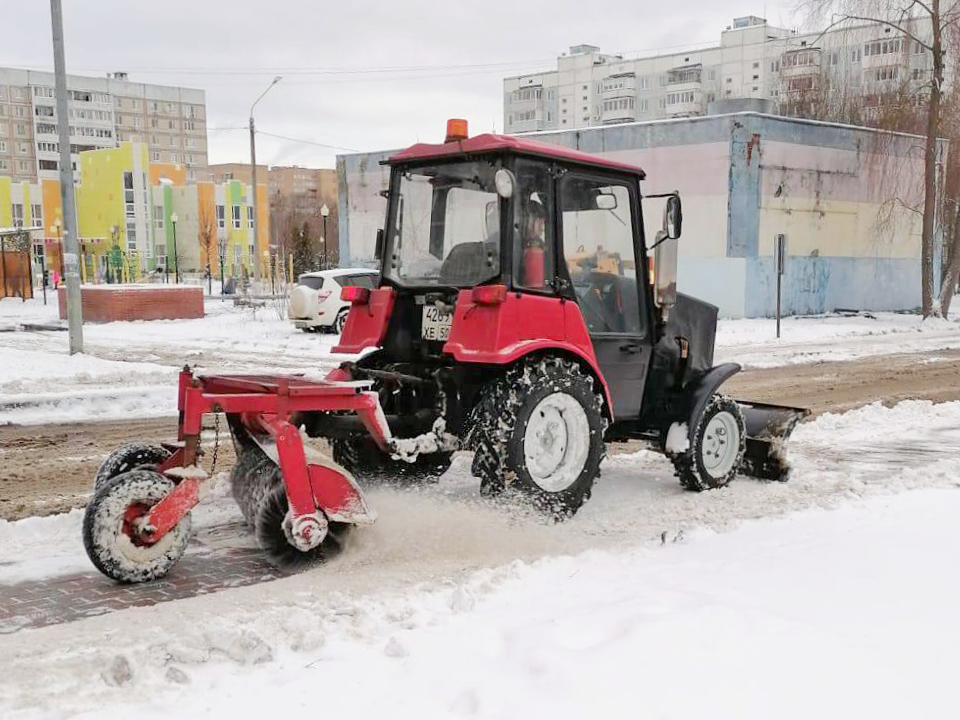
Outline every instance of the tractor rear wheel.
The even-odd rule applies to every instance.
[[[94,478],[94,492],[98,491],[110,479],[128,471],[140,468],[154,469],[161,463],[169,458],[170,452],[158,444],[139,442],[131,442],[112,451],[101,464]]]
[[[137,520],[145,515],[176,486],[174,481],[152,470],[136,469],[111,478],[99,488],[86,508],[82,530],[84,546],[89,557],[98,570],[112,579],[125,583],[145,582],[163,577],[182,555],[192,534],[191,516],[187,513],[179,523],[154,544],[144,544],[136,530]]]
[[[573,516],[590,496],[605,452],[604,434],[606,427],[602,397],[594,381],[577,363],[556,357],[546,357],[522,362],[491,383],[474,413],[470,441],[475,450],[473,472],[481,478],[481,492],[491,496],[512,488],[526,495],[536,508],[558,519]]]
[[[709,401],[693,433],[689,449],[683,453],[672,456],[675,472],[684,488],[694,491],[700,491],[724,487],[736,476],[742,463],[746,446],[745,420],[739,406],[735,401],[717,393]]]
[[[447,471],[452,463],[453,452],[422,453],[412,462],[394,460],[386,454],[370,438],[351,438],[349,439],[337,439],[332,442],[332,455],[334,461],[349,471],[361,482],[392,482],[413,484],[436,481]]]

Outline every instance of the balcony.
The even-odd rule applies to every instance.
[[[632,94],[603,99],[600,121],[604,124],[608,124],[620,122],[628,122],[635,119],[635,109],[636,101]]]
[[[806,48],[804,49],[787,51],[781,55],[780,66],[780,77],[784,80],[794,78],[819,75],[821,70],[821,50],[817,48]]]
[[[601,83],[601,95],[604,97],[618,97],[625,94],[632,95],[636,93],[636,77],[634,73],[624,73],[622,74],[612,75],[604,79]]]
[[[670,93],[686,91],[699,91],[702,86],[702,66],[699,64],[674,68],[668,71],[666,77],[666,85]]]
[[[702,114],[703,110],[702,93],[699,89],[675,90],[671,87],[666,97],[665,113],[670,117],[683,117]]]
[[[907,61],[909,44],[906,40],[898,38],[892,38],[883,40],[877,40],[865,43],[863,48],[862,65],[864,70],[895,66],[905,66]]]

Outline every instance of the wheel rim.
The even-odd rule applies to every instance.
[[[341,312],[337,317],[335,323],[335,328],[337,333],[341,334],[345,324],[346,316],[346,312]]]
[[[524,454],[527,470],[533,480],[539,487],[548,492],[560,492],[566,490],[576,482],[586,464],[590,446],[590,428],[586,413],[580,403],[570,395],[558,392],[550,395],[539,402],[531,414],[524,434]]]
[[[712,417],[705,428],[701,444],[702,463],[710,477],[721,478],[727,475],[732,469],[739,451],[740,432],[738,424],[732,414],[726,411],[721,411]]]
[[[155,503],[143,501],[133,501],[127,508],[122,517],[118,527],[116,545],[121,554],[129,560],[136,563],[143,563],[152,561],[164,555],[173,544],[177,528],[173,528],[155,543],[151,544],[145,544],[135,528],[135,523],[141,518],[149,513]]]

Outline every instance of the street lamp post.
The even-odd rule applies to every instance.
[[[327,219],[330,214],[330,208],[324,203],[320,209],[320,213],[322,218],[322,237],[321,239],[323,247],[323,252],[322,269],[327,269],[327,247],[326,243],[327,231]]]
[[[224,295],[224,260],[226,249],[226,239],[221,235],[218,239],[218,247],[221,283],[221,295]]]
[[[171,213],[170,219],[172,226],[174,246],[175,276],[175,281],[178,285],[180,281],[179,266],[179,261],[177,245],[177,235],[176,230],[178,219],[178,215],[175,213]]]
[[[257,196],[257,175],[255,130],[254,109],[272,87],[282,80],[282,76],[276,76],[269,85],[253,103],[250,110],[249,123],[251,158],[252,197],[253,213],[253,224],[254,246],[257,247],[259,236],[259,206]],[[254,269],[256,280],[260,279],[259,261],[255,253],[253,259],[255,265]]]

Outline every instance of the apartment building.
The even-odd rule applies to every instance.
[[[269,166],[258,165],[258,183],[268,182],[271,223],[273,230],[272,245],[283,246],[285,236],[306,223],[312,236],[319,238],[324,234],[324,223],[321,213],[322,207],[326,204],[329,214],[326,220],[326,237],[330,238],[330,257],[335,257],[335,246],[338,229],[338,211],[337,172],[333,169],[320,169],[295,166]],[[250,164],[227,163],[209,166],[210,174],[214,182],[223,183],[238,180],[248,184],[251,180]]]
[[[511,77],[504,80],[504,128],[507,133],[572,129],[629,122],[705,115],[711,101],[750,98],[770,100],[782,112],[814,93],[829,98],[840,94],[862,96],[865,107],[879,103],[883,95],[905,85],[918,85],[929,77],[933,61],[923,47],[886,25],[866,24],[838,27],[827,32],[802,34],[795,30],[774,27],[761,17],[751,16],[736,18],[721,34],[719,45],[635,58],[602,53],[598,47],[584,44],[573,46],[557,60],[557,70]],[[929,26],[919,22],[910,30],[920,38],[929,33]]]
[[[67,79],[71,148],[74,169],[77,173],[79,152],[117,147],[123,141],[146,144],[150,163],[183,164],[188,180],[206,180],[208,172],[205,94],[203,90],[130,82],[126,73],[117,72],[103,78],[69,75]],[[53,73],[0,67],[0,175],[11,177],[14,181],[52,179],[59,177],[59,143]]]

